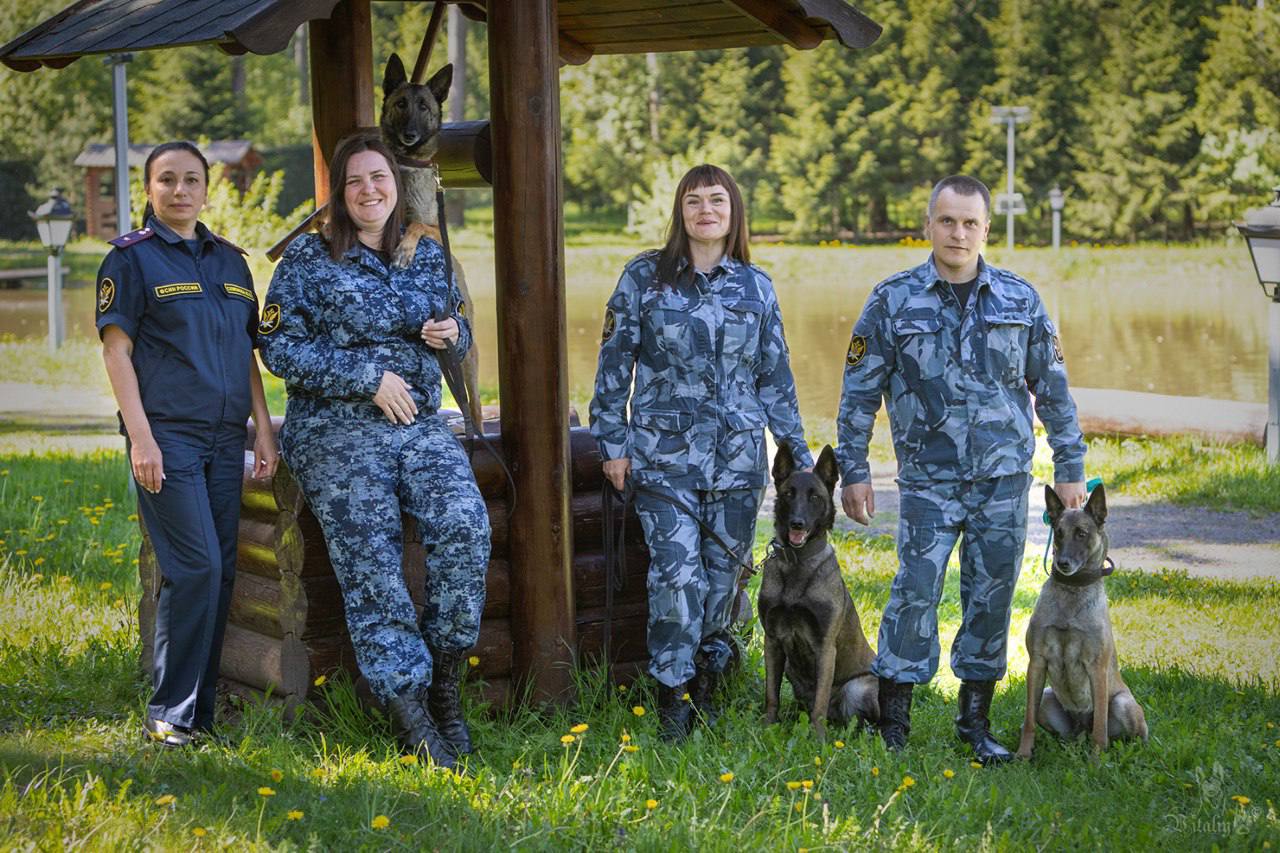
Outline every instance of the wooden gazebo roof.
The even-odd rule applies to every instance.
[[[881,26],[841,0],[563,0],[558,4],[559,51],[562,61],[579,65],[595,54],[658,52],[780,44],[806,49],[833,38],[850,48],[868,47],[880,35]],[[14,70],[31,71],[43,66],[63,68],[80,56],[212,43],[233,56],[245,53],[270,54],[284,49],[297,27],[308,20],[329,18],[338,0],[81,0],[0,48],[0,61]],[[467,16],[483,20],[487,12],[484,0],[458,3]]]

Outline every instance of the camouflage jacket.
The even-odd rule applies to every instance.
[[[838,456],[844,484],[870,481],[867,448],[882,395],[888,412],[901,481],[977,480],[1030,471],[1034,447],[1031,394],[1035,396],[1035,410],[1046,427],[1054,458],[1056,482],[1083,481],[1085,446],[1077,422],[1058,335],[1035,289],[1018,275],[979,262],[979,275],[964,313],[939,275],[931,258],[926,263],[888,278],[874,288],[853,331],[847,355],[838,420]]]
[[[708,489],[755,488],[765,486],[766,458],[763,429],[767,425],[778,442],[791,444],[798,465],[813,465],[805,441],[778,303],[769,277],[757,267],[724,258],[709,274],[679,275],[682,283],[674,287],[655,284],[657,252],[646,252],[628,263],[608,304],[593,399],[590,408],[591,428],[605,460],[629,456],[636,479],[681,488]]]
[[[340,261],[333,261],[323,240],[315,233],[295,239],[276,268],[259,325],[259,345],[265,366],[286,381],[291,417],[306,411],[349,412],[354,415],[383,417],[372,401],[385,370],[396,373],[411,386],[411,393],[422,414],[434,413],[440,406],[442,374],[435,350],[420,339],[422,323],[434,316],[452,316],[459,323],[458,353],[463,355],[471,344],[471,333],[456,286],[446,285],[443,252],[435,241],[421,240],[412,264],[405,270],[389,268],[376,254],[359,243]]]

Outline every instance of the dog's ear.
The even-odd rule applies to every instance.
[[[834,451],[830,445],[826,445],[821,452],[814,469],[815,473],[827,488],[829,492],[833,492],[839,479],[839,472]]]
[[[433,75],[427,83],[428,88],[436,99],[437,103],[442,105],[447,97],[452,78],[452,64],[446,64]]]
[[[775,486],[780,486],[795,470],[794,458],[789,445],[781,443],[777,448],[772,469],[772,474]]]
[[[1105,490],[1101,482],[1099,483],[1090,494],[1089,498],[1084,508],[1086,512],[1094,521],[1098,526],[1102,526],[1105,522],[1107,513]]]
[[[392,53],[388,60],[384,75],[383,87],[384,97],[389,95],[397,88],[407,81],[407,76],[405,68],[397,53]]]
[[[1051,484],[1045,484],[1045,501],[1051,524],[1056,526],[1057,521],[1065,510],[1065,506],[1053,488]]]

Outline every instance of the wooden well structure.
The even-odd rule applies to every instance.
[[[599,455],[584,427],[571,428],[566,377],[566,322],[558,70],[562,64],[583,64],[597,54],[640,53],[781,44],[807,50],[833,37],[849,48],[867,47],[880,35],[879,26],[842,0],[469,0],[457,3],[465,15],[487,24],[491,120],[446,127],[440,162],[446,188],[491,184],[493,190],[501,449],[519,497],[512,507],[502,475],[484,450],[472,455],[495,535],[478,656],[490,699],[503,701],[516,687],[537,701],[568,695],[573,664],[602,656],[605,627]],[[80,56],[210,43],[231,54],[279,52],[303,22],[309,25],[316,202],[327,202],[328,159],[340,137],[376,122],[370,0],[81,0],[0,48],[0,61],[19,71],[64,67]],[[304,699],[317,676],[342,667],[354,671],[338,589],[318,527],[286,470],[268,484],[246,479],[237,580],[221,670],[230,690],[272,693],[290,703]],[[620,674],[645,664],[645,554],[635,545],[624,590],[612,607],[610,662]],[[405,570],[412,588],[421,588],[422,554],[412,523],[406,523]],[[144,542],[142,636],[149,642],[154,563]]]

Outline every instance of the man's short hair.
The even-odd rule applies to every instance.
[[[929,199],[927,213],[931,220],[934,216],[937,199],[943,190],[949,189],[962,196],[980,195],[983,200],[988,221],[991,216],[991,196],[988,187],[979,180],[970,176],[957,174],[949,176],[941,180],[934,186]]]

